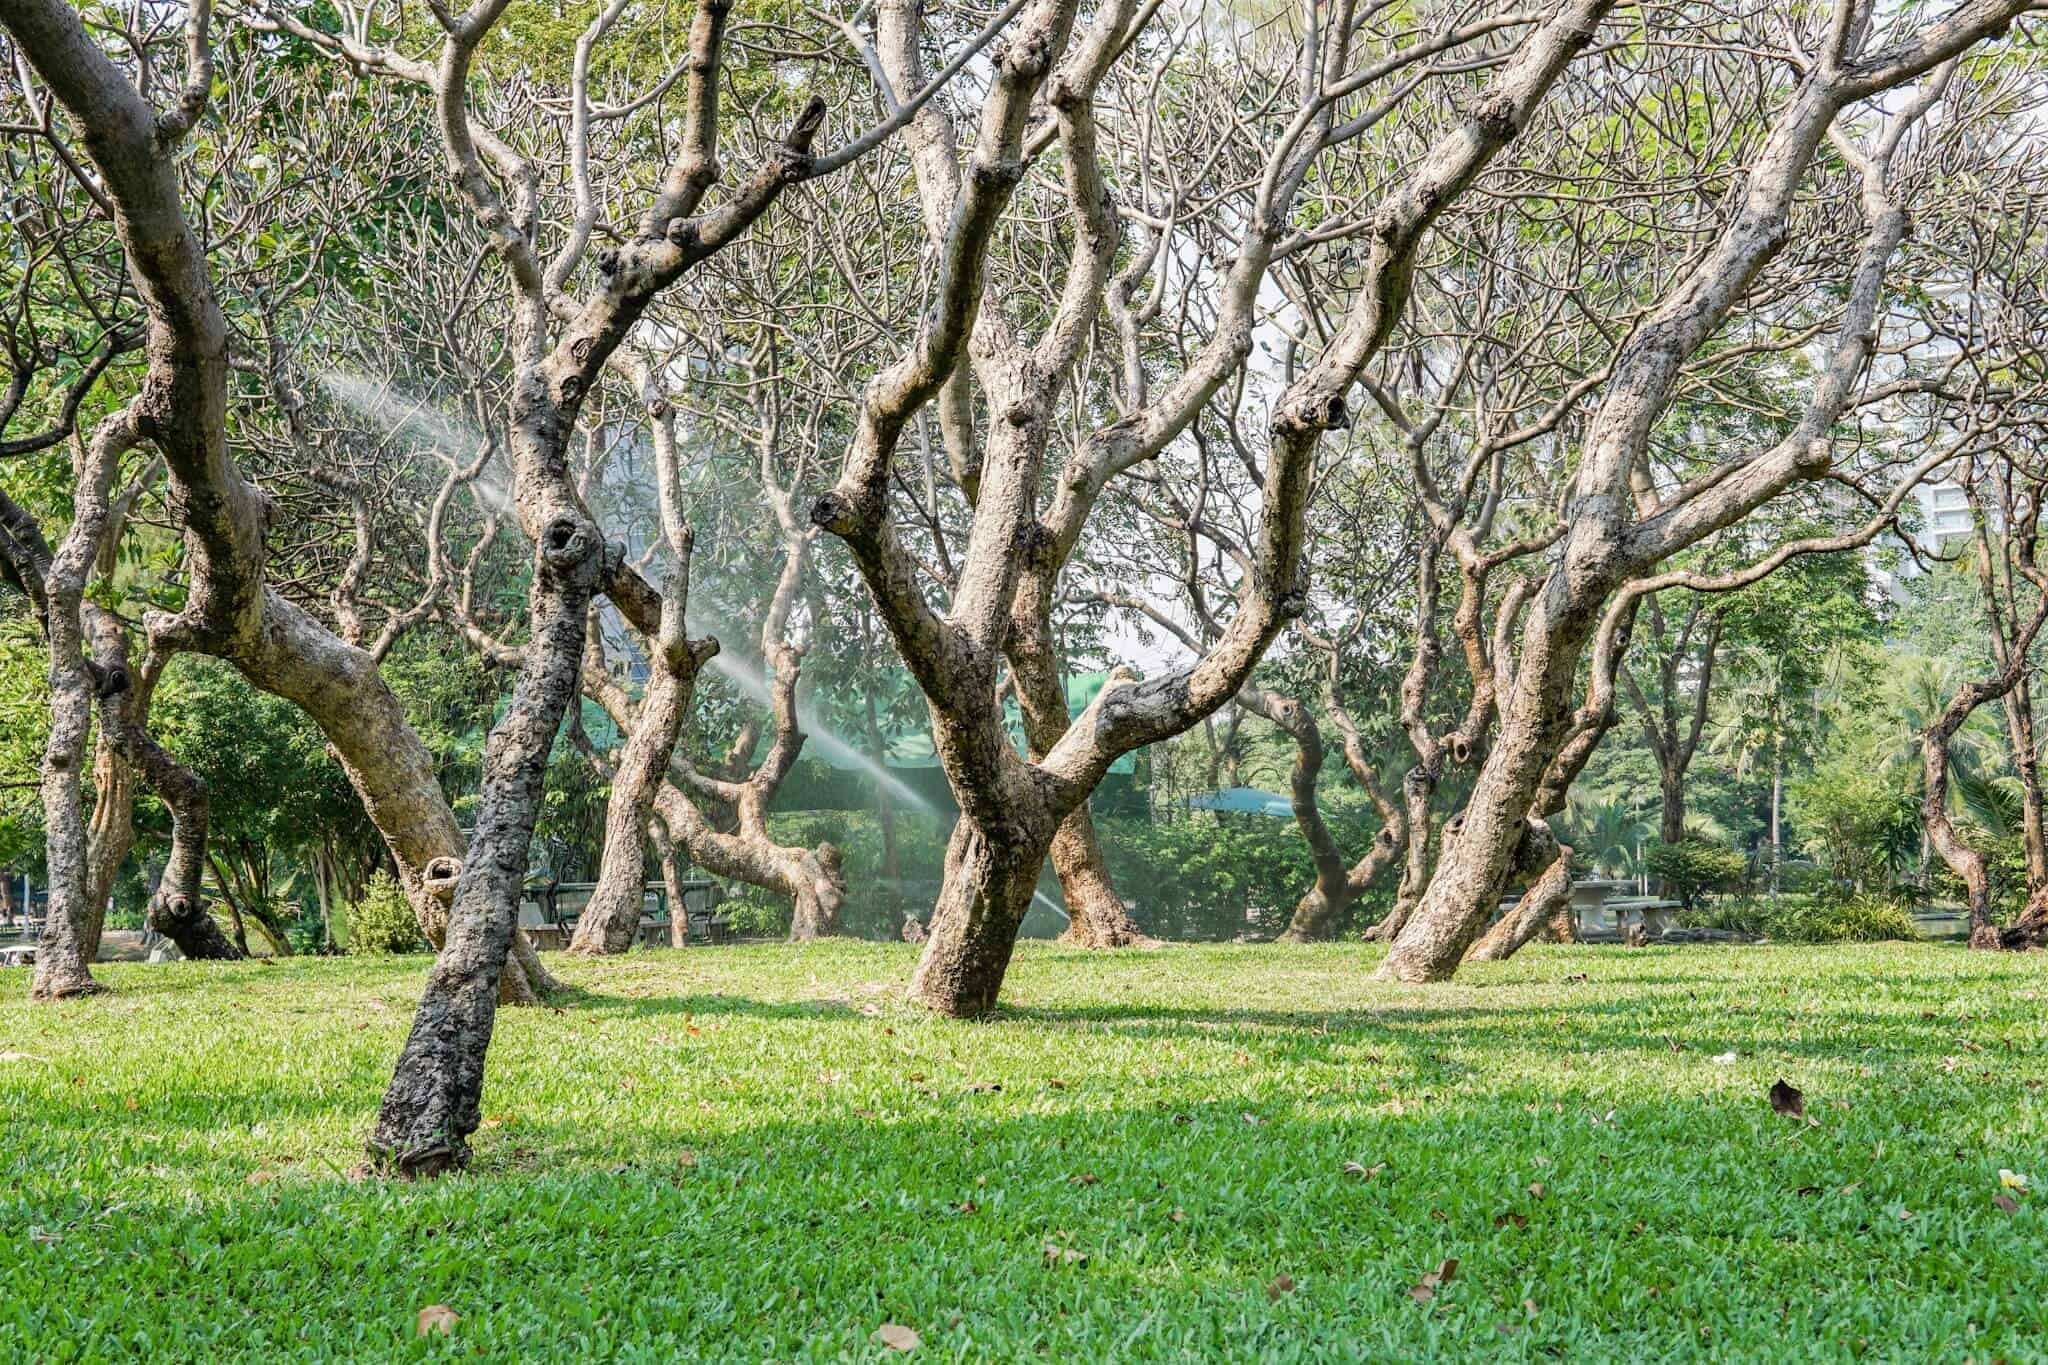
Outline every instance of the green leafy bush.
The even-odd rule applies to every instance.
[[[371,877],[360,897],[347,911],[347,952],[360,955],[397,954],[419,951],[426,946],[414,911],[403,889],[390,873],[381,871]]]
[[[1725,929],[1778,942],[1799,943],[1840,943],[1918,940],[1921,936],[1905,904],[1871,894],[1847,896],[1793,893],[1780,896],[1775,903],[1766,898],[1727,898],[1708,908],[1682,913],[1679,921],[1687,927]]]
[[[1839,899],[1820,897],[1782,900],[1778,912],[1766,918],[1766,936],[1779,941],[1806,943],[1872,942],[1919,939],[1920,935],[1906,907],[1878,896],[1857,895]]]
[[[1653,843],[1647,846],[1644,854],[1646,871],[1665,885],[1670,893],[1691,909],[1696,909],[1705,893],[1733,891],[1742,885],[1747,871],[1748,861],[1741,852],[1703,839],[1688,838],[1676,843]]]
[[[1781,942],[1796,943],[1840,943],[1918,940],[1921,936],[1906,906],[1879,896],[1859,895],[1845,897],[1787,893],[1774,903],[1767,899],[1724,900],[1710,908],[1681,914],[1681,923],[1689,927],[1724,929]]]
[[[1271,936],[1283,930],[1298,898],[1310,886],[1313,874],[1298,827],[1293,821],[1262,816],[1197,814],[1171,820],[1098,819],[1098,825],[1112,877],[1131,905],[1133,916],[1146,932],[1162,938],[1192,941],[1233,939],[1242,935]],[[1374,831],[1342,816],[1330,820],[1341,846],[1363,852]]]
[[[746,938],[779,938],[788,935],[794,909],[788,901],[763,889],[735,882],[729,884],[730,895],[720,903],[719,912],[730,921],[732,934]]]

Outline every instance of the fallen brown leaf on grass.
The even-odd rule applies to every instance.
[[[1352,1177],[1370,1180],[1379,1174],[1385,1167],[1385,1163],[1378,1163],[1369,1167],[1355,1161],[1345,1163],[1342,1174]]]
[[[1992,1201],[1997,1208],[2010,1215],[2016,1213],[2019,1206],[2017,1201],[2008,1195],[2001,1193],[1994,1196]]]
[[[1085,1265],[1088,1259],[1087,1253],[1076,1249],[1060,1247],[1056,1244],[1047,1242],[1042,1250],[1047,1264],[1052,1266],[1069,1265]]]
[[[1266,1285],[1266,1293],[1270,1300],[1277,1301],[1285,1295],[1292,1292],[1295,1288],[1295,1283],[1289,1275],[1283,1273],[1278,1275]]]
[[[1092,1186],[1100,1183],[1099,1177],[1089,1171],[1085,1171],[1069,1178],[1069,1183],[1081,1186]]]
[[[885,1323],[874,1332],[874,1339],[878,1344],[893,1350],[906,1353],[916,1350],[922,1342],[918,1333],[910,1327],[893,1323]]]
[[[1501,1229],[1511,1225],[1517,1229],[1526,1228],[1528,1221],[1527,1216],[1519,1213],[1510,1211],[1496,1216],[1493,1221],[1495,1229]]]
[[[1435,1271],[1425,1273],[1418,1284],[1412,1287],[1408,1292],[1409,1297],[1419,1303],[1427,1302],[1435,1297],[1437,1290],[1455,1277],[1459,1264],[1458,1258],[1446,1258]]]
[[[434,1304],[421,1308],[416,1317],[416,1336],[423,1338],[437,1333],[443,1335],[451,1334],[456,1323],[460,1321],[460,1315],[446,1305]]]

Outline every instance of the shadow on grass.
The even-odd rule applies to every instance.
[[[1801,1324],[1836,1322],[1907,1357],[1954,1353],[1951,1335],[1990,1320],[2015,1342],[2044,1322],[2038,1295],[2007,1301],[1997,1285],[2023,1283],[2039,1237],[1946,1175],[1948,1136],[1915,1148],[1895,1137],[1891,1114],[1854,1118],[1812,1136],[1749,1094],[1645,1096],[1614,1125],[1548,1107],[1573,1084],[1518,1084],[1396,1113],[1372,1105],[1332,1114],[1333,1097],[1134,1100],[1019,1113],[1016,1093],[950,1096],[946,1105],[831,1113],[798,1110],[723,1130],[683,1112],[614,1123],[583,1115],[512,1123],[480,1134],[474,1173],[421,1185],[292,1177],[249,1188],[232,1172],[189,1200],[125,1178],[108,1190],[17,1188],[0,1205],[48,1232],[24,1252],[62,1314],[119,1313],[116,1341],[162,1325],[277,1334],[266,1346],[350,1345],[351,1331],[406,1335],[421,1303],[457,1304],[473,1343],[510,1354],[603,1352],[591,1302],[636,1334],[675,1332],[702,1358],[858,1354],[879,1321],[920,1323],[938,1354],[1130,1359],[1146,1325],[1204,1324],[1205,1337],[1159,1342],[1159,1355],[1311,1358],[1337,1340],[1383,1359],[1505,1352],[1496,1321],[1520,1323],[1530,1343],[1579,1359],[1684,1356],[1702,1321],[1717,1324],[1734,1359],[1801,1342]],[[123,1281],[201,1256],[233,1269],[233,1293],[154,1297]],[[1434,1306],[1408,1297],[1418,1275],[1450,1256],[1463,1263]],[[1910,1116],[1963,1134],[1975,1120],[1921,1097]],[[950,1332],[996,1332],[968,1350]]]
[[[679,1016],[739,1016],[769,1020],[845,1021],[867,1017],[846,999],[832,997],[792,1000],[765,1000],[719,992],[666,995],[633,995],[603,991],[581,986],[567,985],[549,996],[548,1006],[597,1018],[630,1019],[655,1019]]]

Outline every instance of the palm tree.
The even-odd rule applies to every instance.
[[[1655,837],[1656,828],[1646,807],[1634,806],[1623,796],[1601,798],[1574,791],[1570,794],[1567,821],[1570,832],[1565,842],[1598,870],[1617,876],[1634,877],[1641,871],[1640,854],[1643,843]]]

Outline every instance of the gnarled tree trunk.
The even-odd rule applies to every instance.
[[[1556,856],[1526,890],[1516,904],[1478,939],[1464,957],[1467,962],[1505,960],[1548,928],[1562,939],[1568,936],[1559,932],[1561,916],[1568,924],[1571,889],[1570,865],[1571,847],[1559,844]]]
[[[1030,815],[985,827],[963,812],[949,841],[942,884],[928,927],[928,937],[908,989],[912,999],[940,1013],[959,1018],[977,1017],[994,1009],[1014,948],[1016,933],[1030,907],[1053,834],[1049,817]]]
[[[244,955],[226,936],[204,906],[203,891],[210,803],[206,782],[162,748],[148,729],[148,717],[158,681],[168,662],[167,656],[152,653],[128,690],[101,706],[103,734],[128,767],[138,772],[171,813],[173,824],[170,853],[146,913],[147,926],[171,940],[187,960],[235,960]],[[95,633],[108,638],[108,652],[126,668],[126,636],[119,623],[107,618]]]
[[[532,598],[533,640],[507,710],[487,740],[477,827],[457,883],[445,943],[432,969],[378,1116],[369,1147],[385,1164],[409,1176],[432,1175],[467,1163],[467,1138],[479,1125],[484,1061],[494,1026],[498,985],[515,937],[517,912],[548,761],[564,714],[576,697],[586,613],[603,555],[592,532],[582,521],[563,516],[546,527],[539,540]]]
[[[578,920],[569,951],[586,956],[627,952],[638,936],[645,897],[645,846],[651,812],[693,692],[696,669],[693,660],[656,659],[633,724],[615,765],[598,884]],[[677,641],[687,655],[687,642]]]
[[[439,950],[446,940],[448,903],[466,856],[463,836],[439,782],[433,757],[406,717],[402,706],[369,653],[340,639],[295,604],[266,591],[258,628],[224,648],[213,649],[234,664],[255,686],[297,704],[319,728],[389,850],[427,941]],[[500,996],[507,1004],[529,1004],[559,984],[540,962],[525,935],[515,930],[511,968],[504,973]]]

